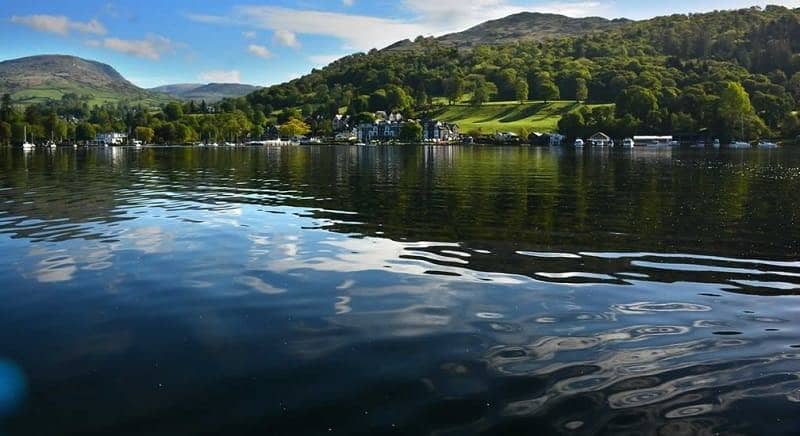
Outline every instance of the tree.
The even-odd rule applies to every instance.
[[[180,119],[183,115],[183,108],[180,103],[174,102],[169,102],[164,108],[164,113],[168,121],[176,121]]]
[[[95,139],[96,135],[96,130],[95,126],[90,123],[86,122],[82,122],[77,125],[76,130],[76,134],[77,140],[84,141],[90,141]]]
[[[250,131],[250,137],[254,139],[260,139],[264,134],[265,130],[261,125],[255,124],[254,124]]]
[[[557,85],[551,80],[547,79],[548,80],[543,80],[538,83],[536,91],[537,97],[541,99],[546,103],[551,100],[555,100],[560,98],[560,91]]]
[[[285,123],[280,126],[279,131],[281,136],[284,137],[293,138],[299,136],[304,135],[310,132],[310,126],[303,121],[297,118],[292,118]]]
[[[0,104],[0,121],[11,123],[15,121],[13,116],[14,110],[12,103],[10,93],[5,93],[2,97],[2,101]]]
[[[402,141],[409,142],[415,142],[420,141],[422,137],[423,129],[419,123],[413,121],[411,122],[407,122],[403,124],[400,131],[399,136]]]
[[[353,121],[357,124],[366,123],[372,123],[375,121],[375,117],[373,113],[367,112],[361,112],[353,117]]]
[[[140,126],[135,128],[135,134],[136,138],[137,138],[145,143],[151,143],[155,135],[154,129],[148,127],[144,127]]]
[[[463,78],[459,76],[444,79],[443,84],[443,89],[445,97],[448,99],[448,103],[452,105],[461,99],[464,93],[465,83]]]
[[[12,131],[10,123],[4,121],[0,121],[0,144],[5,145],[10,145],[12,138]]]
[[[386,102],[387,106],[383,109],[387,109],[391,111],[402,111],[412,106],[412,99],[404,89],[395,85],[391,85],[387,88],[386,97]]]
[[[583,78],[578,78],[575,80],[576,92],[576,101],[579,102],[586,101],[588,98],[588,88],[586,80]]]
[[[529,89],[527,81],[523,79],[518,79],[514,86],[514,90],[516,99],[522,104],[528,99]]]
[[[585,120],[582,112],[578,110],[574,110],[562,116],[558,123],[558,129],[561,134],[571,138],[577,138],[583,135],[585,128]]]
[[[497,94],[497,86],[492,82],[486,80],[482,75],[474,75],[471,79],[471,89],[473,94],[471,100],[472,105],[479,106],[491,99],[493,95]]]
[[[635,85],[627,88],[617,97],[616,104],[616,114],[618,118],[624,117],[625,115],[629,114],[640,120],[645,121],[651,118],[652,114],[658,111],[658,100],[651,91],[640,86]]]
[[[718,114],[725,130],[725,133],[735,132],[739,132],[745,129],[745,119],[750,119],[753,115],[753,108],[748,94],[740,83],[728,81],[723,84],[718,103]]]

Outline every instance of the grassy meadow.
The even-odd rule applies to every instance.
[[[484,134],[490,134],[496,131],[509,131],[517,133],[524,129],[530,132],[536,131],[543,132],[555,132],[561,116],[579,107],[581,104],[574,101],[551,101],[546,103],[542,101],[528,101],[522,104],[517,101],[500,101],[486,103],[481,106],[473,106],[466,103],[460,103],[440,108],[431,113],[431,117],[444,121],[458,124],[462,133],[478,131]],[[602,106],[604,105],[589,105],[591,107]]]

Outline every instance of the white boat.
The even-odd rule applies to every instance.
[[[758,148],[767,149],[771,149],[778,148],[778,144],[775,143],[770,141],[762,141],[758,143]]]
[[[24,126],[24,141],[21,147],[25,150],[31,150],[35,149],[36,145],[27,141],[27,126]]]
[[[574,145],[576,147],[583,147],[584,145],[584,141],[581,139],[579,138],[575,140]]]
[[[630,149],[634,148],[634,144],[635,144],[632,138],[624,138],[622,142],[622,147],[626,149]]]
[[[367,144],[363,142],[358,142],[354,144],[357,146],[366,146]]]
[[[713,143],[713,147],[716,149],[719,149],[720,147],[720,140],[718,139],[714,139]]]
[[[636,145],[640,145],[650,147],[670,147],[678,145],[678,142],[673,140],[673,136],[634,136],[633,139]]]
[[[48,147],[52,149],[53,149],[57,148],[57,144],[51,141],[51,142],[48,143],[47,146]]]
[[[728,146],[728,148],[735,149],[749,149],[753,147],[750,143],[743,141],[737,141],[739,140],[731,142]]]
[[[207,144],[208,147],[218,147],[218,144],[215,142]]]

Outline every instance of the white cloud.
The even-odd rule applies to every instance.
[[[187,14],[186,16],[189,20],[200,23],[209,24],[235,24],[229,18],[221,16],[204,14]]]
[[[354,4],[354,0],[342,0],[342,4],[345,6],[349,7],[353,5]]]
[[[385,47],[397,41],[423,35],[439,35],[462,30],[485,21],[524,11],[556,13],[572,16],[602,15],[603,11],[609,11],[610,4],[594,0],[540,3],[521,5],[505,0],[475,0],[468,2],[461,0],[400,0],[400,4],[409,14],[411,18],[387,18],[371,16],[270,6],[249,5],[235,6],[230,14],[223,16],[201,15],[188,15],[189,19],[197,22],[237,25],[275,31],[274,42],[289,46],[298,43],[296,35],[301,34],[327,36],[337,38],[343,42],[342,50],[365,50]]]
[[[39,31],[53,33],[61,35],[67,35],[73,31],[86,34],[103,35],[107,33],[105,26],[95,19],[86,22],[74,21],[65,16],[45,15],[30,15],[26,16],[12,16],[10,22],[28,26]]]
[[[308,57],[308,60],[316,66],[325,66],[347,55],[339,54],[327,55],[323,54],[321,55],[313,55]]]
[[[258,34],[254,31],[244,31],[246,32],[242,32],[242,36],[246,39],[255,39],[257,35]]]
[[[295,33],[284,29],[275,29],[273,36],[273,42],[280,45],[293,48],[299,48],[300,44]]]
[[[153,60],[159,60],[163,54],[174,52],[175,46],[171,40],[165,37],[152,34],[141,40],[128,40],[116,38],[107,38],[102,41],[102,46],[108,49],[142,58]],[[88,42],[89,45],[101,45],[96,42]]]
[[[424,27],[417,24],[404,21],[366,16],[307,10],[296,10],[287,8],[270,6],[242,6],[234,8],[234,15],[237,20],[257,28],[268,29],[279,29],[293,33],[330,36],[335,37],[343,41],[347,47],[361,50],[385,46],[410,35],[417,35],[426,31]]]
[[[272,53],[270,51],[267,47],[255,44],[250,44],[248,47],[248,52],[253,55],[259,57],[264,58],[268,58],[272,57]]]
[[[220,83],[241,83],[241,75],[240,71],[236,70],[213,70],[209,71],[203,72],[198,76],[198,79],[205,82]]]

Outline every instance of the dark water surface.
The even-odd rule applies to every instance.
[[[570,151],[518,148],[361,148],[321,147],[214,149],[167,148],[34,151],[0,149],[0,405],[6,434],[411,434],[800,434],[800,150],[744,151]]]

